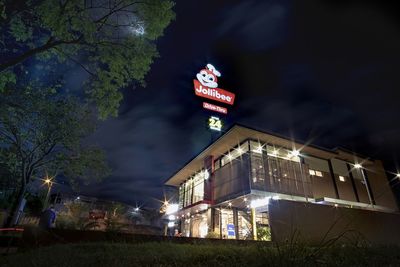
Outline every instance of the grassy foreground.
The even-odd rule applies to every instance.
[[[29,266],[58,267],[71,266],[78,267],[82,266],[87,267],[94,266],[98,267],[153,266],[233,266],[400,266],[400,258],[399,247],[382,247],[370,248],[342,247],[318,249],[301,246],[289,246],[273,247],[253,245],[247,246],[199,245],[162,243],[125,244],[119,243],[88,243],[84,244],[58,245],[50,247],[46,247],[1,257],[0,266]]]

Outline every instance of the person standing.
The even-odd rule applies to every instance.
[[[56,218],[56,214],[55,210],[53,206],[50,207],[50,208],[44,211],[41,215],[39,222],[39,227],[43,229],[50,229],[54,223]]]

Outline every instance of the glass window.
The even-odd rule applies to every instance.
[[[321,171],[315,171],[315,175],[319,177],[323,177],[323,175]]]
[[[184,187],[182,184],[179,188],[179,207],[180,209],[184,207]]]
[[[345,182],[346,180],[344,176],[339,176],[339,180],[342,182]]]
[[[220,168],[220,159],[218,159],[214,161],[214,169],[216,170]]]
[[[225,154],[221,159],[221,167],[230,162],[240,157],[245,153],[248,152],[248,143],[247,141],[242,144],[243,145],[238,146],[231,150],[226,153]]]
[[[265,148],[265,144],[263,144],[259,142],[254,141],[250,141],[250,146],[251,152],[259,154],[263,154],[262,153]]]
[[[293,155],[292,151],[288,150],[289,149],[281,148],[277,147],[268,145],[267,148],[267,152],[268,156],[270,156],[280,158],[287,160],[298,162],[300,162],[300,157],[298,156]]]
[[[192,184],[193,184],[191,179],[190,179],[185,182],[185,196],[184,207],[185,207],[191,204],[192,194]]]
[[[310,169],[309,172],[309,174],[313,176],[316,175],[315,170]]]
[[[252,187],[256,189],[260,189],[263,190],[265,186],[265,171],[263,159],[262,154],[254,153],[251,154],[251,158],[252,178],[251,176]]]
[[[193,202],[192,204],[200,201],[204,199],[204,175],[203,171],[201,171],[194,176],[193,183]]]

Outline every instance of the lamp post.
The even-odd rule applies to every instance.
[[[50,179],[46,174],[46,177],[44,181],[44,185],[45,183],[48,187],[48,188],[45,200],[43,207],[43,210],[42,211],[46,210],[48,206],[48,203],[51,190],[53,183],[52,179]]]

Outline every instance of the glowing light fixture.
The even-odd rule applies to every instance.
[[[168,222],[168,227],[172,228],[173,226],[174,228],[175,224],[172,220],[171,222]]]
[[[355,165],[354,163],[354,168],[358,169],[362,168],[362,165],[358,163],[356,163]]]
[[[295,157],[299,156],[300,155],[300,151],[298,150],[293,150],[291,153],[292,156]]]
[[[400,178],[400,173],[397,173],[396,176],[398,178]]]
[[[177,218],[173,215],[169,215],[168,218],[170,221],[173,221]]]
[[[228,159],[231,160],[233,159],[233,157],[229,152],[228,157]]]
[[[209,179],[210,175],[207,169],[205,171],[204,169],[203,175],[205,180]]]
[[[257,153],[262,154],[263,146],[260,144],[259,143],[257,148],[252,150],[253,152]]]
[[[269,201],[271,197],[267,197],[260,199],[252,200],[250,206],[252,208],[257,208],[263,206],[267,206],[269,203]]]
[[[177,204],[169,204],[171,205],[167,205],[166,210],[166,212],[165,212],[167,215],[177,212],[179,208],[179,205]]]

